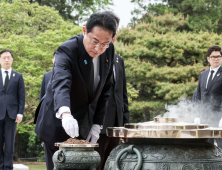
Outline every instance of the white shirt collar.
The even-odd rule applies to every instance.
[[[4,71],[8,71],[10,77],[12,69],[13,68],[11,68],[7,70],[6,70],[3,68],[1,68],[3,74],[4,73],[6,72]]]
[[[210,66],[210,72],[213,70],[215,74],[221,66],[217,66],[219,67],[212,69]]]

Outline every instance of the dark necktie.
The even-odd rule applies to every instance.
[[[212,79],[214,71],[213,69],[211,72],[211,74],[208,81],[207,89],[209,89],[210,86],[212,82]]]
[[[91,85],[91,100],[93,98],[94,90],[94,69],[93,58],[92,56],[91,67],[91,77],[90,75],[91,79],[91,83],[90,81]]]
[[[6,75],[5,80],[5,85],[4,88],[6,92],[7,88],[9,80],[8,71],[5,71]]]

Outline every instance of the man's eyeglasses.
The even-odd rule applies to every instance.
[[[6,60],[6,59],[11,60],[13,58],[11,57],[1,57],[1,59]]]
[[[95,40],[91,39],[90,41],[93,45],[98,47],[101,46],[101,48],[106,49],[110,46],[109,45],[96,42]]]
[[[220,55],[216,56],[211,56],[209,57],[213,60],[220,60],[222,56]]]

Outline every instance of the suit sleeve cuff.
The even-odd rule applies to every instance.
[[[56,116],[58,119],[62,119],[62,114],[65,112],[70,112],[71,114],[70,108],[66,106],[63,106],[59,108],[57,114],[56,112]]]
[[[21,114],[18,114],[16,115],[20,117],[23,118],[23,115]]]

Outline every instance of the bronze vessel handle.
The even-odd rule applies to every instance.
[[[65,161],[65,156],[63,152],[63,150],[62,150],[58,153],[57,158],[58,162],[60,162],[60,163]]]
[[[140,170],[142,166],[142,155],[140,151],[136,148],[135,149],[134,145],[132,145],[128,146],[127,148],[125,148],[121,151],[119,153],[116,158],[115,163],[116,170],[120,170],[118,163],[119,165],[119,161],[122,155],[126,152],[131,153],[129,154],[133,154],[136,153],[138,157],[138,162],[134,170]]]

